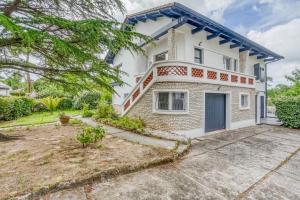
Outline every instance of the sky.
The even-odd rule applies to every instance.
[[[260,44],[285,57],[285,59],[268,65],[268,75],[273,78],[272,86],[283,83],[284,84],[290,84],[285,80],[284,76],[291,73],[296,67],[300,69],[300,0],[177,0],[177,2],[189,7],[239,33]],[[168,3],[174,1],[164,0],[123,0],[124,3],[128,14],[129,14],[153,7]],[[121,21],[123,16],[120,16]]]

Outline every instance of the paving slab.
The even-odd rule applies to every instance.
[[[271,177],[261,184],[259,185],[244,198],[244,199],[259,200],[283,200],[281,199],[295,200],[300,199],[300,182],[294,179],[275,173],[271,176]]]
[[[241,129],[237,132],[227,132],[226,134],[202,138],[198,140],[193,140],[191,149],[188,154],[173,163],[129,174],[111,179],[101,183],[97,182],[92,184],[92,188],[89,194],[93,199],[102,199],[106,200],[123,199],[138,199],[205,199],[235,199],[240,196],[243,199],[300,199],[300,169],[300,157],[298,149],[300,146],[298,131],[268,126],[260,126]],[[82,187],[72,189],[82,191]]]

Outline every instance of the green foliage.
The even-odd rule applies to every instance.
[[[98,119],[105,118],[117,119],[118,117],[118,116],[112,105],[106,103],[102,101],[99,101],[99,103],[97,107],[97,109],[95,113],[94,118]]]
[[[22,97],[20,96],[24,96],[27,94],[23,91],[19,90],[12,90],[11,92],[10,90],[10,95],[13,96],[17,96]]]
[[[149,40],[149,38],[140,34],[135,32],[132,26],[125,24],[118,23],[113,16],[119,11],[123,11],[123,6],[121,0],[102,0],[88,1],[84,0],[72,1],[42,0],[33,0],[29,1],[14,1],[13,7],[10,1],[5,1],[0,4],[0,29],[6,35],[0,41],[3,52],[0,58],[0,69],[13,69],[40,75],[63,85],[75,88],[87,88],[90,82],[112,91],[111,81],[116,81],[121,82],[115,69],[97,55],[110,51],[114,55],[121,49],[127,49],[133,52],[144,52],[138,44]],[[41,62],[37,65],[32,59],[27,62],[21,58],[22,53],[31,56],[39,57]]]
[[[46,106],[48,110],[52,113],[56,110],[58,106],[61,99],[59,98],[48,97],[44,98],[39,100],[39,101]]]
[[[0,97],[0,120],[3,120],[7,121],[16,119],[20,117],[29,115],[32,113],[33,107],[34,104],[32,99],[27,98],[23,97]]]
[[[276,110],[276,114],[279,119],[283,122],[284,126],[292,128],[300,128],[300,96],[296,96],[298,97],[283,97],[275,100],[274,105],[275,103]]]
[[[84,91],[78,94],[78,95],[74,97],[74,108],[77,109],[82,109],[84,104],[87,104],[89,107],[89,109],[94,109],[98,106],[97,105],[100,98],[100,93],[96,92],[88,91]]]
[[[138,133],[144,133],[145,131],[144,129],[145,125],[143,121],[139,118],[130,118],[126,116],[118,118],[117,119],[113,119],[109,118],[99,119],[99,121],[105,124],[109,125],[122,129],[129,131],[135,132]]]
[[[22,76],[20,72],[18,71],[16,71],[12,73],[5,78],[4,82],[8,85],[14,90],[20,89],[22,85]],[[20,96],[24,96],[25,94],[24,95],[20,95]]]
[[[74,96],[76,93],[78,91],[73,88],[71,89],[67,89],[60,85],[55,82],[49,80],[44,78],[41,78],[33,82],[33,88],[36,93],[38,98],[42,98],[50,96],[53,97],[65,97],[70,98]]]
[[[58,109],[62,110],[71,109],[73,106],[73,100],[70,98],[64,97],[63,99],[62,97],[57,107]]]
[[[88,117],[92,117],[93,116],[93,112],[89,110],[89,108],[88,104],[84,104],[82,111],[82,117],[85,117],[83,118]]]
[[[84,147],[91,143],[95,143],[101,140],[105,137],[105,130],[104,128],[100,126],[95,127],[89,126],[85,126],[76,136],[76,140],[80,142],[83,146]]]

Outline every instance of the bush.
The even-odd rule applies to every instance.
[[[77,109],[82,109],[84,104],[88,104],[90,110],[91,109],[95,109],[97,106],[98,102],[100,98],[100,93],[96,92],[85,91],[83,92],[82,92],[78,95],[74,97],[74,108]]]
[[[84,117],[92,117],[93,116],[93,112],[89,110],[89,106],[86,104],[84,104],[83,108],[82,112],[83,110],[82,117],[86,118]]]
[[[95,128],[91,126],[88,126],[84,128],[76,135],[76,140],[78,140],[85,148],[88,144],[92,143],[96,143],[98,141],[103,139],[105,135],[105,131],[103,127],[99,126],[95,127]]]
[[[114,108],[113,107],[113,106],[103,102],[104,101],[100,101],[97,107],[96,114],[95,112],[94,118],[97,119],[107,118],[116,119],[118,118],[118,116]]]
[[[300,128],[300,96],[296,96],[298,97],[283,97],[276,100],[274,102],[276,109],[276,113],[277,117],[281,120],[284,126],[292,128]]]
[[[70,124],[73,125],[78,125],[84,123],[79,119],[70,119]]]
[[[59,103],[57,108],[61,110],[71,109],[73,106],[73,100],[70,98],[65,97],[61,99]]]
[[[143,121],[139,118],[130,118],[126,116],[125,116],[123,117],[122,117],[115,119],[108,118],[104,119],[99,119],[99,121],[105,124],[109,125],[122,129],[129,131],[132,131],[138,133],[144,133],[145,131],[144,129],[145,125]]]
[[[10,95],[13,96],[17,96],[21,97],[26,95],[27,94],[23,91],[16,90],[12,90],[11,92],[10,90]]]
[[[39,101],[35,101],[33,107],[33,112],[43,112],[48,110],[48,109],[44,104]]]
[[[57,110],[58,104],[59,104],[61,100],[60,98],[46,97],[47,98],[40,99],[40,103],[44,104],[51,113],[53,113],[53,111]]]
[[[26,116],[31,114],[33,110],[33,106],[34,104],[32,99],[24,97],[3,97],[1,98],[0,99],[0,120],[4,120],[8,121],[9,120],[13,120],[23,116]]]

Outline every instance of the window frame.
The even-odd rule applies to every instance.
[[[158,62],[167,61],[168,59],[168,50],[164,51],[163,51],[159,53],[153,55],[153,62]],[[157,61],[156,58],[158,56],[163,54],[165,54],[165,60],[161,60]]]
[[[204,64],[204,49],[203,48],[195,47],[194,48],[194,63],[199,64]],[[201,58],[201,63],[196,62],[196,58],[195,54],[196,50],[200,50],[201,52],[201,57],[200,60]]]
[[[232,58],[228,56],[223,55],[223,61],[224,69],[230,71],[232,71]],[[229,59],[230,63],[229,61],[229,69],[227,69],[227,66],[226,59]]]
[[[250,93],[245,92],[241,92],[240,94],[239,92],[239,109],[242,110],[249,110],[250,108]],[[242,103],[242,96],[246,96],[245,95],[247,96],[247,100],[248,104],[247,106],[243,106]]]
[[[160,89],[158,90],[153,90],[153,94],[152,107],[153,113],[160,114],[177,114],[175,115],[188,114],[189,112],[189,91],[187,90],[169,89]],[[172,94],[174,93],[185,93],[185,110],[172,110],[173,95]],[[169,94],[168,103],[168,110],[161,110],[157,109],[158,105],[158,101],[157,100],[158,96],[157,96],[159,92],[163,93],[167,92]]]
[[[238,72],[239,73],[240,73],[239,66],[239,64],[238,59],[234,58],[233,59],[233,72]],[[235,63],[236,65],[236,71],[235,70]]]

